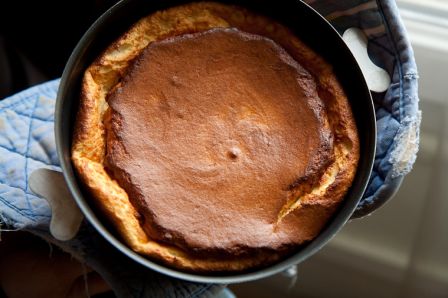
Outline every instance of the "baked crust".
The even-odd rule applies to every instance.
[[[310,184],[295,184],[293,194],[279,213],[278,228],[287,230],[303,226],[309,227],[305,240],[311,240],[319,233],[339,205],[353,180],[359,157],[359,142],[353,116],[347,99],[330,66],[325,61],[312,51],[283,26],[265,17],[257,15],[238,7],[209,2],[197,2],[157,12],[142,19],[101,54],[86,71],[83,79],[80,105],[75,126],[72,150],[72,160],[79,176],[90,191],[95,203],[112,223],[128,245],[136,252],[181,269],[198,272],[225,271],[237,271],[271,264],[285,255],[288,251],[269,251],[261,250],[249,255],[229,256],[222,257],[218,255],[210,256],[193,254],[178,247],[150,239],[141,226],[138,212],[129,199],[128,194],[105,169],[106,143],[106,128],[108,104],[106,98],[121,80],[134,60],[148,44],[171,37],[190,33],[201,32],[209,29],[234,27],[246,32],[268,37],[280,45],[300,64],[312,74],[318,86],[319,96],[325,105],[329,124],[334,135],[333,150],[334,158],[317,182]]]

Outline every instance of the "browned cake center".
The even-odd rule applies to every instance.
[[[167,242],[192,251],[223,251],[234,253],[257,248],[277,249],[304,241],[296,229],[277,227],[279,212],[291,196],[294,187],[318,177],[331,157],[331,135],[324,119],[325,114],[312,77],[281,48],[269,39],[231,29],[215,29],[205,32],[171,38],[150,44],[137,59],[120,85],[109,96],[110,113],[105,119],[107,131],[107,148],[106,163],[109,170],[124,189],[140,214],[145,231],[153,239]]]

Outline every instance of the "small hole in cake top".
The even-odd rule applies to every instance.
[[[232,160],[236,160],[239,156],[241,152],[238,148],[231,148],[227,153],[227,157]]]

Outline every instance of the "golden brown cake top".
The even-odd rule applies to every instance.
[[[137,59],[119,86],[110,95],[108,101],[111,111],[108,121],[107,165],[119,183],[127,192],[142,217],[144,228],[150,237],[194,251],[213,251],[237,253],[257,248],[279,249],[304,242],[303,235],[285,227],[277,227],[281,209],[295,191],[294,186],[299,180],[301,185],[314,182],[329,162],[332,148],[331,131],[324,121],[326,116],[312,76],[272,40],[233,29],[215,29],[207,31],[175,37],[150,44]]]
[[[241,7],[213,2],[196,2],[155,12],[141,19],[115,40],[86,70],[83,77],[79,109],[75,123],[72,150],[72,160],[77,173],[90,194],[89,199],[108,220],[128,246],[139,254],[179,269],[197,272],[226,272],[247,270],[269,265],[285,257],[292,250],[282,250],[290,243],[302,244],[316,237],[337,210],[354,177],[359,157],[359,144],[355,123],[347,98],[330,65],[295,36],[293,32],[279,23]],[[215,101],[188,106],[192,111],[210,116],[207,111],[215,111],[215,121],[210,121],[212,134],[204,128],[208,117],[201,117],[185,126],[179,124],[190,116],[179,108],[186,107],[186,97],[157,97],[166,105],[158,106],[153,104],[143,109],[140,105],[148,103],[135,101],[135,107],[128,107],[126,120],[114,106],[113,97],[126,88],[126,75],[136,76],[137,61],[141,55],[148,55],[155,49],[161,54],[172,38],[176,42],[199,42],[186,36],[219,28],[237,28],[241,31],[265,37],[248,38],[247,43],[260,45],[271,58],[261,63],[279,61],[269,75],[262,71],[255,76],[268,76],[263,80],[240,80],[245,69],[234,69],[218,59],[207,62],[227,66],[240,77],[215,82],[216,86],[228,82],[224,91],[232,93],[244,84],[257,87],[241,95],[256,95],[242,101],[230,95],[229,102],[238,103],[231,109],[224,103]],[[157,154],[160,160],[145,158],[153,170],[132,164],[133,176],[126,172],[130,159],[123,140],[118,137],[127,129],[131,141],[151,135],[156,137],[147,152]],[[145,170],[169,173],[170,168],[178,171],[176,179],[171,181],[173,188],[172,194],[186,193],[185,197],[149,196],[142,191],[148,177],[139,177]],[[183,192],[193,176],[187,172],[213,174],[199,180],[206,187],[197,193],[215,194],[217,198],[230,197],[229,203],[198,195],[198,205],[192,202],[195,192]],[[287,97],[269,101],[264,98],[282,90],[305,96],[302,105],[306,117],[298,117],[297,113],[281,113],[286,108],[298,112],[299,102],[289,106]],[[224,139],[210,152],[204,153],[205,149],[185,151],[186,144],[193,141],[199,144],[198,133],[206,134],[202,140]],[[155,89],[145,90],[154,96],[162,86],[175,85],[168,94],[176,94],[184,86],[177,75],[169,77]],[[269,201],[274,208],[267,210],[267,201],[253,199],[255,195],[266,198],[253,174],[267,182],[262,187],[275,195]],[[251,148],[246,144],[262,144],[265,135],[271,138],[269,144],[287,148],[276,155],[274,146],[267,151],[255,146]],[[233,237],[232,241],[221,235],[199,234],[199,229],[208,225],[204,230],[209,234],[214,225]],[[279,85],[279,76],[262,85],[277,68],[287,74],[280,82],[289,82],[287,87]],[[226,183],[246,193],[238,202],[222,184]],[[201,75],[198,82],[189,77],[193,90],[201,91],[207,78]],[[219,179],[212,176],[217,172],[221,175],[233,171],[242,179]],[[262,163],[248,172],[247,161],[256,156]],[[300,127],[305,121],[316,130],[300,130],[292,125],[295,120]],[[303,135],[308,136],[310,143],[301,149],[289,145],[304,143]],[[171,155],[163,151],[164,157],[154,149],[171,146]],[[165,54],[165,63],[173,65],[170,60],[185,58]],[[175,137],[160,143],[163,131]],[[197,161],[194,168],[189,169],[189,154]],[[271,238],[262,239],[258,234],[266,233],[272,228]],[[258,186],[242,187],[249,172],[248,180]],[[199,228],[180,226],[185,222],[196,223]],[[123,124],[132,122],[138,129],[129,130]],[[243,125],[252,129],[252,134],[237,129]],[[164,215],[161,219],[155,217],[149,207]],[[261,170],[274,169],[278,175],[269,179],[270,172]],[[154,127],[154,131],[140,132],[143,126]],[[280,188],[291,193],[282,199]],[[228,130],[218,130],[220,120]],[[169,127],[178,127],[177,131],[160,130]],[[221,163],[207,164],[207,159],[213,159]],[[237,213],[242,215],[231,220],[229,215]],[[204,100],[214,100],[211,96],[202,94]],[[234,219],[247,225],[232,224]],[[262,103],[254,103],[254,99],[265,99]],[[274,216],[278,217],[277,224],[273,228]],[[217,212],[225,206],[229,212]],[[279,137],[283,143],[272,144]],[[212,211],[209,217],[201,211]],[[281,54],[280,46],[286,51],[286,55]],[[194,207],[183,211],[181,206]],[[243,243],[240,247],[233,245],[237,242]],[[165,194],[164,184],[159,185]],[[275,129],[279,135],[271,135]],[[212,172],[213,166],[220,170]],[[176,137],[184,142],[175,142]],[[257,52],[251,59],[257,59]],[[141,117],[142,121],[132,117]]]

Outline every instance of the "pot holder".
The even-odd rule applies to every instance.
[[[212,297],[221,290],[222,286],[207,284],[199,284],[173,279],[147,269],[125,257],[103,239],[88,223],[84,222],[74,239],[67,241],[56,240],[49,232],[51,209],[47,201],[33,194],[30,189],[29,180],[30,175],[35,169],[44,168],[59,170],[59,164],[54,141],[53,118],[55,101],[59,80],[54,80],[19,93],[0,102],[0,221],[2,230],[25,230],[31,232],[60,247],[99,272],[108,282],[118,297]],[[418,149],[420,119],[421,115],[418,108],[417,81],[417,72],[412,50],[401,22],[395,2],[390,0],[367,1],[359,0],[346,1],[308,0],[309,4],[328,19],[341,35],[349,28],[354,27],[361,29],[368,39],[368,53],[374,63],[387,71],[391,78],[391,84],[385,93],[372,93],[376,111],[378,135],[375,161],[372,175],[365,193],[353,217],[359,217],[369,214],[389,200],[397,191],[405,175],[410,171],[415,160]]]

